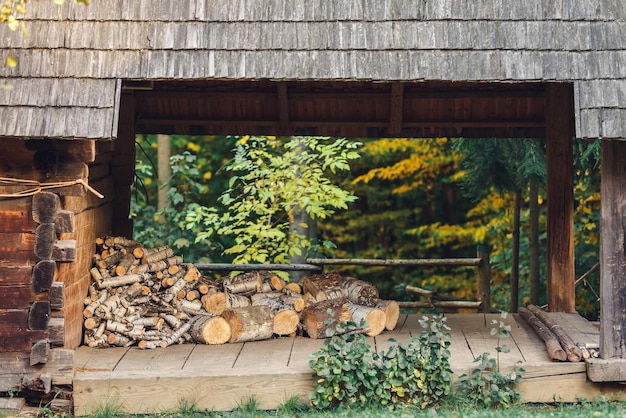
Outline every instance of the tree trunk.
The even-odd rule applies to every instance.
[[[539,216],[538,193],[538,185],[536,180],[531,179],[530,184],[529,198],[530,202],[529,214],[530,230],[530,304],[539,304],[540,271],[539,270],[539,253],[540,249],[539,244]]]
[[[511,268],[511,277],[510,281],[511,293],[511,301],[510,312],[517,312],[519,304],[519,268],[520,246],[520,218],[522,194],[519,189],[515,191],[514,200],[513,225],[513,234]]]

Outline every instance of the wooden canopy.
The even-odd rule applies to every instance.
[[[281,0],[244,0],[230,2],[139,0],[113,0],[84,6],[70,1],[59,7],[40,1],[28,5],[29,36],[0,27],[0,59],[12,54],[20,61],[16,68],[0,66],[0,140],[12,138],[115,140],[117,156],[113,164],[117,174],[134,163],[134,133],[301,134],[352,136],[467,136],[546,137],[548,150],[549,192],[548,268],[550,309],[573,311],[573,259],[572,137],[602,138],[605,154],[614,157],[603,165],[603,178],[615,186],[603,189],[603,307],[614,307],[603,312],[604,355],[626,358],[626,339],[621,316],[614,325],[615,312],[626,307],[620,297],[626,287],[626,273],[617,267],[625,263],[622,198],[618,192],[624,175],[623,145],[617,140],[626,140],[626,10],[622,0],[487,0],[479,2],[456,0],[368,0],[285,2]],[[128,172],[117,175],[115,195],[124,200],[129,196]]]

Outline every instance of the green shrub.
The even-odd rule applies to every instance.
[[[376,406],[417,405],[423,408],[439,403],[451,394],[451,378],[452,372],[449,365],[449,354],[450,335],[445,331],[449,329],[445,323],[445,318],[437,316],[430,320],[425,316],[419,323],[429,331],[423,331],[420,336],[410,338],[407,344],[400,344],[393,340],[388,350],[382,354],[376,353],[360,331],[366,324],[359,326],[351,322],[340,324],[332,331],[333,335],[325,341],[323,348],[313,354],[314,358],[310,363],[316,377],[317,387],[310,395],[311,403],[318,409],[352,406]]]

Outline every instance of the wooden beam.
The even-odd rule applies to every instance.
[[[547,194],[548,198],[547,211],[547,268],[548,284],[547,289],[549,310],[553,312],[575,312],[574,249],[573,231],[574,219],[573,176],[573,138],[575,134],[573,85],[561,83],[553,83],[546,86],[546,114]]]
[[[404,87],[403,83],[392,83],[391,87],[390,108],[389,133],[392,134],[399,134],[402,132],[403,114],[403,101]]]
[[[289,109],[287,85],[286,82],[277,82],[278,104],[278,110],[280,127],[283,131],[287,129],[289,125]]]
[[[626,235],[626,142],[602,140],[601,149],[601,215],[601,241],[600,256],[601,270],[600,293],[601,304],[600,309],[600,355],[603,359],[626,358],[626,301],[624,297],[626,293],[626,251],[625,247]]]

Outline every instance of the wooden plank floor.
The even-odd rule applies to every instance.
[[[300,337],[245,343],[214,346],[187,344],[152,350],[129,348],[92,349],[81,346],[75,353],[74,400],[76,415],[86,415],[109,403],[121,406],[127,413],[155,413],[176,409],[183,400],[195,403],[197,407],[212,410],[230,410],[245,402],[246,397],[255,396],[263,409],[274,409],[290,396],[299,395],[306,397],[314,387],[314,381],[308,364],[312,354],[322,346],[323,341]],[[580,398],[593,399],[600,395],[610,393],[612,386],[596,384],[587,381],[585,363],[552,362],[547,355],[544,344],[522,319],[510,314],[504,321],[512,327],[511,337],[500,342],[511,347],[511,352],[499,354],[501,371],[523,366],[526,372],[520,387],[525,402],[575,401]],[[451,338],[451,364],[456,376],[470,370],[476,357],[484,352],[496,356],[497,339],[490,334],[492,320],[502,320],[498,314],[447,315]],[[385,350],[391,337],[402,343],[423,331],[416,315],[403,315],[400,319],[397,329],[368,340],[378,351]],[[598,343],[599,330],[577,314],[552,314],[557,316],[560,324],[578,343]]]

